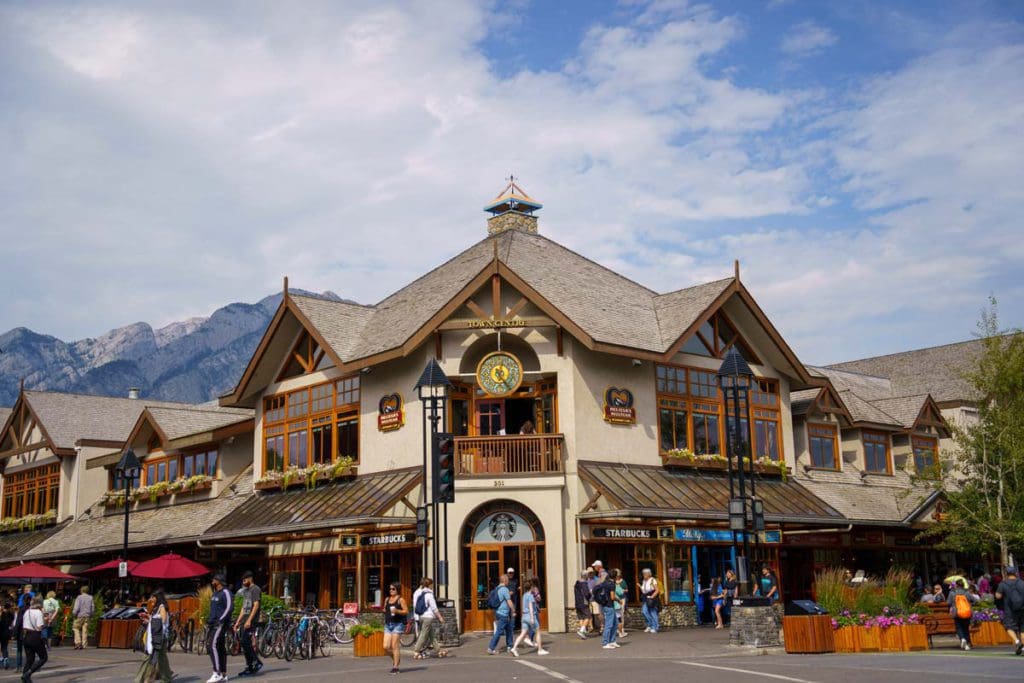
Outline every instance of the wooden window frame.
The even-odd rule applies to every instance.
[[[723,310],[718,310],[695,330],[691,339],[696,338],[709,354],[708,356],[683,350],[682,353],[720,359],[734,346],[738,346],[741,353],[747,361],[759,365],[763,364],[740,333],[738,328]],[[734,336],[729,342],[720,343],[722,336],[720,332],[723,321],[732,331]],[[708,340],[703,329],[705,324],[710,326],[712,339]]]
[[[864,451],[864,471],[871,474],[888,475],[892,475],[892,452],[891,439],[889,434],[885,432],[870,430],[862,430],[862,444]],[[874,439],[884,440],[886,469],[884,471],[880,470],[869,469],[867,455],[868,442],[879,443]]]
[[[277,381],[310,374],[333,366],[320,367],[325,357],[325,351],[307,331],[303,330],[287,357],[285,362],[277,377]],[[301,369],[301,372],[290,372],[293,362],[297,363]]]
[[[261,463],[263,475],[278,467],[267,462],[267,440],[283,436],[280,457],[281,469],[291,468],[291,434],[305,433],[305,460],[296,464],[299,468],[309,467],[313,462],[313,429],[330,423],[331,436],[330,451],[332,463],[337,461],[339,442],[338,422],[354,419],[356,434],[356,453],[344,454],[353,458],[354,464],[359,462],[361,419],[361,383],[359,373],[350,375],[268,396],[263,399],[264,418],[262,428]],[[327,395],[323,394],[324,387],[328,388]],[[276,419],[267,419],[271,415]]]
[[[666,452],[662,447],[661,426],[661,409],[687,412],[687,442],[685,447],[696,454],[694,414],[712,414],[706,407],[713,405],[717,408],[720,455],[726,456],[728,422],[732,415],[732,405],[726,405],[717,382],[715,395],[710,397],[692,393],[692,387],[708,387],[707,382],[696,381],[691,377],[692,373],[714,374],[714,370],[668,363],[654,363],[655,378],[659,452],[664,456]],[[782,429],[781,400],[778,379],[757,377],[752,388],[747,392],[745,400],[741,402],[741,423],[745,421],[752,453],[757,456],[757,422],[772,422],[775,426],[775,438],[779,464],[786,462]],[[757,400],[757,396],[773,396],[774,400]],[[678,406],[664,405],[663,401],[677,402]],[[670,391],[669,386],[674,386],[678,391]]]
[[[838,429],[835,425],[815,423],[807,423],[807,429],[808,453],[811,468],[829,471],[840,471],[840,463],[839,436]],[[830,467],[814,463],[814,450],[811,443],[813,439],[823,440],[828,439],[832,445],[832,454],[834,466]],[[815,434],[815,430],[821,430]]]
[[[915,470],[919,475],[933,473],[939,462],[938,443],[938,438],[930,435],[911,435],[911,444],[912,456],[914,460]],[[918,453],[919,449],[923,450],[927,449],[931,454],[930,458],[932,462],[926,467],[921,467],[919,463]]]
[[[60,463],[51,463],[9,474],[4,474],[3,489],[2,515],[3,519],[14,519],[33,514],[44,514],[52,510],[56,511],[59,504],[60,490]],[[31,492],[33,500],[30,506],[28,496]]]

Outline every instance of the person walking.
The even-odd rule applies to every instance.
[[[539,594],[533,581],[528,578],[523,585],[523,593],[521,613],[521,621],[522,625],[520,634],[509,651],[515,657],[519,656],[518,647],[524,640],[527,644],[536,646],[538,655],[548,655],[548,651],[543,649],[539,620],[539,607],[538,598]]]
[[[87,642],[89,624],[95,609],[93,597],[90,595],[88,586],[83,586],[73,605],[71,615],[73,619],[73,626],[74,648],[80,650],[85,649]]]
[[[25,653],[25,660],[21,678],[22,683],[30,683],[33,674],[40,670],[46,663],[48,659],[47,649],[43,641],[42,634],[45,624],[42,608],[43,599],[37,595],[32,600],[28,608],[23,615],[22,628],[22,636]]]
[[[960,644],[961,649],[967,651],[971,650],[970,628],[973,611],[972,605],[978,602],[978,597],[970,592],[965,579],[961,579],[953,585],[948,597],[948,603]]]
[[[414,617],[419,625],[419,632],[414,647],[414,659],[424,659],[428,650],[436,648],[438,657],[448,657],[448,651],[437,646],[437,629],[439,624],[444,624],[444,618],[440,612],[432,590],[433,580],[428,577],[424,577],[419,588],[414,596]]]
[[[628,634],[625,630],[626,607],[628,600],[628,585],[624,579],[620,569],[614,569],[612,573],[615,586],[615,590],[616,600],[615,605],[617,629],[617,634],[618,638],[625,638]]]
[[[384,636],[384,649],[391,655],[393,664],[390,674],[400,674],[401,645],[400,638],[406,628],[409,608],[401,594],[401,585],[396,582],[389,585],[389,596],[385,599],[384,610],[385,627]]]
[[[153,604],[151,613],[148,617],[146,628],[146,636],[145,651],[147,655],[135,677],[134,683],[149,683],[156,681],[163,683],[169,683],[174,675],[171,671],[167,654],[168,647],[169,615],[167,601],[163,589],[157,589],[153,594],[151,600]]]
[[[604,623],[602,637],[602,649],[615,649],[621,646],[616,642],[617,629],[615,603],[616,599],[614,582],[607,572],[602,571],[593,592],[594,601],[600,606]]]
[[[591,625],[591,612],[590,608],[591,596],[591,590],[588,580],[591,574],[590,571],[583,571],[580,578],[576,582],[574,586],[574,599],[576,614],[579,624],[577,635],[582,639],[586,639],[588,631]]]
[[[15,614],[13,604],[5,600],[0,608],[0,668],[7,671],[9,662],[9,642],[12,636]]]
[[[643,568],[642,573],[642,583],[638,585],[642,603],[641,611],[646,624],[645,633],[657,633],[660,628],[660,587],[650,568]]]
[[[1007,567],[1005,577],[999,582],[995,595],[997,599],[1002,602],[1004,615],[1003,625],[1014,643],[1014,653],[1019,657],[1024,650],[1024,642],[1021,638],[1021,628],[1024,623],[1024,584],[1018,576],[1018,571],[1016,567]]]
[[[738,581],[735,573],[731,568],[726,570],[725,579],[723,582],[724,603],[723,610],[724,622],[731,622],[731,608],[733,601],[738,595]]]
[[[720,629],[724,628],[724,624],[723,620],[722,611],[724,604],[725,595],[721,580],[717,577],[712,579],[710,594],[716,623],[715,628]]]
[[[238,676],[249,676],[258,674],[264,665],[260,659],[254,641],[254,632],[260,621],[262,591],[254,582],[254,575],[252,571],[245,571],[242,576],[242,587],[239,592],[243,597],[242,606],[234,626],[235,630],[239,635],[241,644],[246,660],[246,667]]]
[[[595,633],[601,633],[603,629],[602,616],[602,608],[592,597],[590,608],[591,606],[592,627]],[[604,571],[602,561],[596,560],[590,567],[591,575],[588,584],[592,595],[595,588],[600,581],[600,574]]]
[[[232,596],[226,586],[225,576],[218,574],[213,577],[211,584],[213,592],[211,598],[209,615],[207,620],[208,632],[206,646],[213,668],[213,673],[206,683],[219,683],[227,680],[227,654],[225,641],[227,629],[230,627],[233,608]]]
[[[506,641],[506,648],[510,651],[512,650],[514,637],[513,622],[516,611],[508,585],[510,577],[506,574],[501,574],[499,581],[499,585],[495,588],[497,605],[495,609],[495,629],[487,650],[489,655],[497,654],[497,644],[503,633]]]
[[[46,597],[43,601],[43,613],[45,624],[42,635],[45,646],[49,649],[51,647],[52,633],[52,624],[59,612],[61,606],[59,601],[56,596],[56,592],[51,590],[47,593]]]

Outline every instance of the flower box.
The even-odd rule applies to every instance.
[[[982,622],[975,625],[977,627],[971,631],[971,638],[972,644],[976,647],[988,647],[1004,645],[1008,645],[1013,642],[1000,622]]]
[[[723,472],[728,471],[729,465],[727,460],[716,458],[712,459],[695,456],[693,458],[683,457],[663,456],[663,466],[672,469],[678,468],[690,470],[719,471]],[[781,475],[782,469],[778,465],[755,462],[753,468],[756,473],[772,475]],[[744,463],[745,470],[749,473],[750,463]]]
[[[881,634],[883,630],[879,626],[863,627],[855,627],[858,632],[859,644],[858,652],[877,652],[881,651]]]
[[[924,650],[928,650],[927,633],[926,626],[919,624],[905,624],[892,626],[880,629],[880,644],[882,652],[900,652]]]
[[[301,486],[311,488],[310,483],[312,477],[313,486],[326,482],[345,480],[355,476],[358,468],[352,464],[339,471],[335,472],[331,467],[312,471],[305,469],[292,468],[284,473],[277,471],[253,483],[254,489],[258,491],[268,491],[292,489]]]
[[[855,653],[860,652],[860,648],[859,631],[861,627],[848,626],[836,629],[833,635],[834,637],[835,651],[841,653]]]
[[[381,657],[386,655],[384,648],[384,635],[383,631],[376,631],[368,635],[359,634],[354,636],[353,643],[353,652],[355,657]]]

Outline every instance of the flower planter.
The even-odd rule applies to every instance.
[[[846,653],[855,653],[860,652],[859,631],[860,627],[847,626],[835,630],[833,634],[835,647],[835,652]]]
[[[283,486],[283,482],[280,480],[270,480],[268,481],[258,481],[254,482],[254,489],[260,491],[280,490]]]
[[[972,629],[971,634],[972,645],[976,647],[990,647],[1004,645],[1008,645],[1013,642],[1000,622],[981,622],[976,625],[976,629]]]
[[[787,653],[823,653],[836,651],[830,615],[792,615],[783,617],[783,628],[785,649]]]
[[[383,631],[378,631],[367,636],[362,634],[354,636],[353,645],[353,652],[355,657],[378,657],[385,656]]]
[[[928,643],[927,628],[922,624],[908,624],[897,627],[902,631],[905,651],[921,651],[929,649]]]
[[[724,461],[665,457],[663,460],[663,466],[669,469],[677,469],[711,471],[719,471],[724,472],[728,470],[728,462]],[[767,465],[756,463],[754,465],[754,471],[761,474],[776,475],[781,475],[781,469],[774,465]],[[749,472],[749,464],[745,464],[745,469]]]
[[[253,485],[256,491],[269,491],[293,489],[301,486],[307,488],[309,483],[308,474],[294,474],[285,486],[284,477],[263,481],[256,481]],[[315,473],[314,486],[326,482],[346,480],[356,476],[357,468],[353,466],[336,475],[329,471],[323,471]]]
[[[881,636],[882,628],[875,626],[870,627],[857,627],[859,642],[859,647],[858,652],[877,652],[881,651]]]

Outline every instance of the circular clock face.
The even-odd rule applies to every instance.
[[[504,396],[515,392],[521,384],[523,377],[522,364],[514,355],[500,350],[489,354],[482,359],[478,366],[476,376],[479,384],[488,395],[495,396]]]

